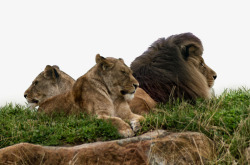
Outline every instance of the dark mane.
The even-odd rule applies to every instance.
[[[187,62],[187,60],[190,55],[201,56],[203,52],[203,47],[200,39],[195,36],[191,33],[182,33],[184,34],[174,35],[167,38],[161,38],[156,41],[140,56],[135,59],[131,64],[131,68],[133,72],[134,77],[139,81],[140,87],[146,91],[155,101],[160,102],[168,102],[170,98],[179,98],[187,100],[193,100],[199,97],[206,97],[207,89],[207,85],[204,81],[204,77],[198,75],[194,72],[194,68],[190,66]],[[192,51],[188,48],[193,47]]]

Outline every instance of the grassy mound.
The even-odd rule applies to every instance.
[[[217,157],[216,164],[229,164],[234,161],[241,164],[245,161],[243,155],[246,148],[250,146],[250,90],[242,88],[237,90],[225,90],[218,98],[214,98],[208,101],[198,99],[195,105],[188,104],[187,102],[177,100],[172,104],[160,104],[152,113],[145,115],[146,121],[142,123],[142,130],[137,135],[144,133],[150,130],[159,129],[164,129],[173,132],[195,131],[204,133],[216,143],[217,153]],[[83,114],[76,116],[72,115],[70,116],[58,115],[52,118],[46,115],[38,113],[23,106],[10,104],[0,108],[0,148],[23,142],[27,142],[35,144],[50,145],[72,145],[85,143],[89,142],[111,140],[121,138],[118,134],[116,129],[109,122],[98,119],[96,117]]]
[[[22,106],[9,104],[9,105],[1,108],[0,111],[0,148],[22,142],[27,142],[35,144],[39,144],[51,146],[52,145],[57,145],[76,144],[89,142],[111,140],[120,138],[115,127],[110,123],[103,120],[97,119],[93,116],[83,114],[75,116],[73,115],[67,116],[60,114],[53,118],[48,116],[44,114],[38,113]]]

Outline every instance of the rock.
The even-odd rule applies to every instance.
[[[194,132],[172,133],[161,130],[147,133],[137,137],[105,142],[98,142],[69,147],[52,147],[37,145],[26,143],[22,143],[7,147],[0,150],[0,164],[30,164],[34,165],[39,164],[63,165],[74,164],[86,164],[90,165],[95,164],[112,164],[116,165],[125,164],[138,165],[145,164],[196,164],[205,164],[212,160],[213,160],[215,151],[213,142],[203,134]]]

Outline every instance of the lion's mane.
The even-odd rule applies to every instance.
[[[173,98],[179,98],[187,100],[194,100],[199,97],[204,98],[210,98],[210,89],[206,75],[204,75],[198,67],[194,65],[192,61],[189,61],[190,58],[197,60],[202,59],[203,48],[202,43],[199,38],[198,38],[191,33],[182,33],[184,34],[174,35],[167,38],[161,38],[156,41],[140,56],[135,59],[131,64],[131,68],[133,72],[134,77],[139,81],[140,87],[146,91],[155,101],[160,102],[167,102]],[[216,73],[207,66],[206,74],[211,74],[213,81],[216,77]]]

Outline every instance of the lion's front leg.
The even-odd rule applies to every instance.
[[[134,136],[134,132],[133,131],[129,125],[130,124],[128,124],[120,118],[116,117],[111,117],[107,115],[98,115],[99,120],[100,119],[104,119],[110,121],[111,121],[112,124],[117,128],[120,135],[124,137],[130,137]]]
[[[143,116],[135,114],[132,112],[127,102],[122,102],[118,104],[115,108],[116,115],[124,120],[129,120],[129,121],[134,132],[136,132],[141,129],[140,122],[140,121],[144,121],[146,119]]]

